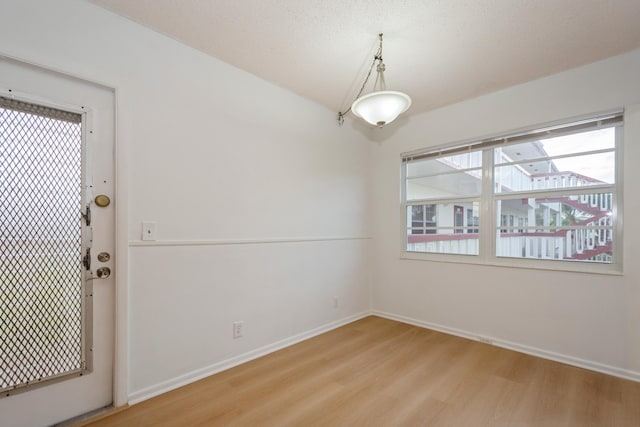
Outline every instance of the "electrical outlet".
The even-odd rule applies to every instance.
[[[338,308],[339,304],[339,298],[336,296],[334,296],[333,299],[333,306],[334,308]]]
[[[244,322],[242,321],[237,321],[233,323],[233,338],[239,338],[243,336],[243,326]]]

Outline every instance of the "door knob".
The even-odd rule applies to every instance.
[[[110,276],[111,272],[109,267],[102,267],[98,269],[97,268],[96,273],[98,278],[107,278]]]

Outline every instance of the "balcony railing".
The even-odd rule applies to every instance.
[[[612,256],[613,229],[612,212],[612,196],[609,192],[571,196],[547,197],[543,199],[546,205],[565,205],[578,211],[587,218],[565,225],[552,225],[527,227],[509,226],[500,226],[496,238],[496,256],[503,257],[611,262]],[[476,255],[480,252],[478,234],[465,227],[436,230],[435,234],[407,234],[407,251],[420,252]],[[565,178],[560,180],[550,179],[541,180],[538,185],[554,185],[558,183],[566,185],[575,185],[570,173],[559,173]]]

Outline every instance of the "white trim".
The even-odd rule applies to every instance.
[[[622,212],[623,184],[622,165],[623,135],[626,131],[623,120],[609,127],[615,129],[615,148],[575,153],[569,155],[540,157],[528,161],[586,155],[595,152],[615,152],[615,162],[616,178],[613,184],[608,183],[578,187],[551,188],[495,193],[495,168],[521,162],[495,164],[494,145],[483,147],[467,144],[470,153],[482,151],[482,192],[478,195],[463,195],[459,197],[438,197],[407,200],[407,186],[411,178],[407,178],[408,158],[415,156],[420,157],[420,151],[401,154],[401,192],[402,198],[400,203],[401,215],[401,249],[399,258],[407,260],[460,263],[501,267],[526,268],[543,270],[612,275],[623,275],[623,225],[621,216]],[[582,195],[593,195],[601,193],[611,193],[613,204],[613,262],[590,262],[586,260],[568,259],[562,257],[558,259],[498,255],[496,233],[501,226],[496,224],[496,208],[497,202],[530,198]],[[473,254],[422,252],[409,250],[407,231],[414,227],[409,227],[408,207],[427,204],[468,203],[472,200],[478,200],[480,204],[480,220],[478,238],[479,251]],[[566,120],[550,127],[560,127],[565,126],[569,129],[577,123]],[[624,118],[625,109],[621,108],[612,113]],[[452,229],[451,226],[435,226],[433,230]],[[426,154],[439,152],[438,147],[425,151]],[[455,172],[445,172],[432,176],[447,175]],[[578,134],[589,130],[581,129],[572,134]],[[571,227],[571,231],[583,227]],[[460,230],[469,230],[468,225]],[[595,228],[585,226],[589,231]],[[602,112],[599,116],[609,115]],[[522,228],[514,226],[513,230]],[[544,127],[548,125],[538,125]]]
[[[242,354],[193,371],[134,392],[129,395],[129,404],[132,405],[191,383],[250,361],[290,346],[371,315],[371,312],[367,310],[326,324],[310,330]]]
[[[128,239],[129,207],[128,188],[129,184],[128,173],[128,152],[121,138],[118,118],[119,102],[118,90],[114,87],[114,166],[115,230],[115,259],[114,328],[113,407],[119,407],[128,404],[129,364],[129,270],[129,254]]]
[[[9,88],[0,87],[0,95],[6,98],[27,103],[64,111],[77,114],[82,116],[81,123],[84,128],[90,129],[90,123],[87,123],[86,114],[89,110],[89,109],[76,104],[52,102],[52,101],[34,94],[26,93]],[[4,59],[2,55],[0,55],[0,60]],[[46,72],[46,69],[41,69]],[[84,147],[84,140],[83,142],[83,149]]]
[[[16,56],[0,50],[0,59],[2,59],[25,65],[56,74],[57,75],[67,78],[71,78],[100,87],[104,89],[111,90],[115,90],[115,85],[103,82],[77,74],[66,69],[62,69],[57,67],[53,67],[47,64],[42,63],[36,60],[26,58],[21,56]]]
[[[546,350],[488,336],[484,336],[467,331],[438,324],[415,319],[408,317],[385,312],[377,310],[372,310],[372,315],[420,327],[445,333],[511,350],[530,355],[601,373],[634,381],[640,382],[640,372],[621,368]]]
[[[485,261],[479,255],[461,254],[445,254],[414,252],[405,251],[401,252],[399,259],[409,261],[422,261],[442,263],[464,264],[468,264],[491,267],[503,267],[519,269],[545,270],[549,271],[604,275],[619,276],[624,276],[624,272],[620,264],[616,263],[604,264],[589,263],[576,261],[549,260],[501,257],[496,257],[492,260]]]
[[[624,255],[623,251],[624,245],[624,189],[624,153],[625,141],[632,141],[632,138],[624,139],[627,135],[627,128],[626,125],[621,133],[616,128],[615,136],[616,156],[615,161],[616,173],[615,177],[616,183],[616,191],[613,195],[613,211],[614,229],[613,254],[613,258],[618,264],[621,271],[624,269]]]
[[[319,242],[330,241],[361,240],[370,240],[372,237],[356,236],[345,236],[341,237],[322,237],[282,238],[276,238],[262,239],[258,238],[252,239],[231,239],[209,240],[159,240],[153,241],[129,240],[129,247],[143,247],[166,246],[209,246],[232,245],[272,244],[289,243]]]

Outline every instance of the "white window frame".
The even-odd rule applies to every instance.
[[[617,110],[603,112],[534,126],[505,133],[500,135],[464,141],[406,152],[400,154],[401,176],[401,231],[401,259],[484,265],[617,275],[623,275],[623,169],[624,109]],[[501,228],[496,222],[496,201],[515,197],[512,193],[494,193],[494,148],[534,140],[531,136],[554,129],[578,127],[584,122],[592,123],[601,120],[605,123],[602,127],[616,127],[615,142],[615,184],[568,188],[565,193],[575,195],[591,193],[599,189],[603,192],[612,193],[613,245],[613,262],[608,263],[562,260],[550,260],[523,258],[500,257],[496,255],[496,232]],[[407,207],[417,201],[407,201],[407,161],[422,156],[445,156],[483,149],[482,166],[482,192],[480,196],[479,255],[415,252],[407,250]],[[533,197],[548,194],[544,189],[517,193],[517,198]],[[430,204],[443,202],[436,199],[425,199],[418,202]],[[613,117],[617,117],[617,125],[605,124]],[[461,196],[454,200],[477,199],[473,196],[469,197]],[[579,133],[578,130],[567,133]]]

